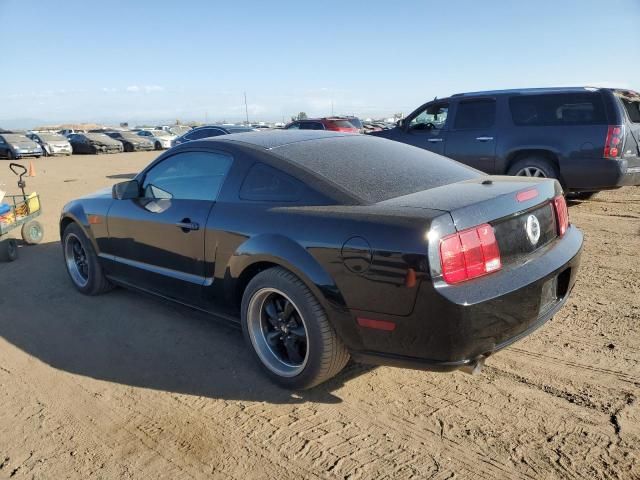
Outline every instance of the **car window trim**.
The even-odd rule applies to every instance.
[[[422,105],[415,110],[408,116],[404,119],[406,127],[406,131],[409,132],[411,131],[410,125],[411,121],[427,109],[433,107],[443,106],[447,106],[448,109],[447,114],[447,118],[443,126],[437,131],[444,131],[448,130],[451,114],[451,107],[454,102],[450,100],[435,100]],[[422,131],[428,131],[427,129]]]

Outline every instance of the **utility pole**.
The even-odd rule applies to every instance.
[[[248,110],[247,101],[246,92],[245,90],[244,95],[245,110],[246,118],[246,123],[248,126],[249,122]]]

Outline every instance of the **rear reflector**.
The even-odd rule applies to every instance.
[[[534,189],[525,190],[517,193],[516,198],[518,202],[524,202],[532,199],[538,196],[538,190],[534,188]]]
[[[388,321],[376,320],[359,317],[358,316],[357,321],[358,325],[362,327],[376,329],[378,330],[391,331],[395,330],[396,326],[395,322]]]
[[[604,152],[603,157],[610,159],[616,159],[620,157],[622,153],[622,142],[624,138],[624,126],[620,125],[619,126],[613,125],[608,127],[607,134],[605,141]]]
[[[493,227],[487,223],[443,238],[440,243],[440,257],[442,272],[445,281],[450,284],[458,283],[482,276],[500,270],[502,266],[500,254]]]
[[[568,228],[569,224],[568,208],[567,207],[566,201],[563,195],[560,195],[553,198],[553,203],[556,216],[558,232],[559,236],[563,236]]]

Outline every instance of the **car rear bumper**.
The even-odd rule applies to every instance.
[[[541,249],[531,261],[507,268],[493,275],[458,285],[434,285],[429,280],[422,283],[413,314],[406,317],[382,316],[368,312],[352,312],[356,315],[392,322],[397,326],[392,332],[361,327],[361,348],[351,349],[352,356],[357,360],[368,363],[441,371],[455,370],[472,364],[479,358],[484,358],[522,338],[547,322],[565,303],[574,285],[580,261],[582,235],[577,228],[571,227],[563,238]],[[557,299],[542,306],[543,291],[557,281]]]
[[[598,159],[581,159],[568,161],[561,163],[561,173],[566,189],[570,191],[597,191],[618,188],[624,186],[629,186],[640,185],[640,166],[630,165],[628,160],[625,159],[615,160],[600,158]]]

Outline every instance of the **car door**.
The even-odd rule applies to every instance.
[[[203,285],[212,280],[205,278],[205,262],[214,260],[205,258],[205,228],[223,181],[233,159],[227,154],[204,151],[186,151],[170,155],[155,163],[138,177],[140,188],[140,198],[114,201],[108,215],[109,242],[106,253],[114,276],[118,279],[174,299],[191,302],[198,301],[201,295]]]
[[[497,140],[496,117],[496,100],[492,98],[477,98],[479,99],[460,100],[455,108],[453,121],[448,133],[444,153],[448,157],[487,173],[495,173],[495,156]]]
[[[415,111],[401,123],[400,127],[388,132],[399,137],[393,139],[419,147],[439,154],[443,154],[447,134],[448,114],[449,106],[448,102],[431,103]]]

